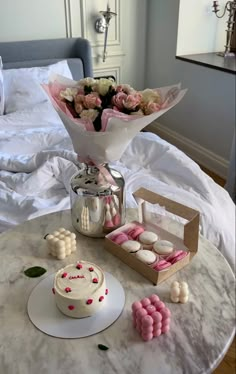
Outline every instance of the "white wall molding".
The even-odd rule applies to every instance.
[[[223,178],[227,178],[227,172],[229,164],[229,161],[203,147],[197,143],[189,139],[170,129],[155,120],[154,122],[146,127],[145,130],[152,132],[158,135],[162,138],[175,146],[180,149],[188,155],[191,159],[212,171],[218,175]]]
[[[117,66],[112,65],[110,66],[106,66],[106,68],[98,68],[94,69],[94,76],[95,78],[100,76],[104,76],[113,75],[118,83],[120,82],[121,68],[118,64]]]
[[[101,15],[99,12],[107,9],[108,0],[41,0],[38,2],[30,0],[10,1],[2,1],[0,13],[0,41],[35,40],[40,39],[75,38],[82,37],[88,39],[92,47],[93,69],[100,75],[114,75],[119,83],[128,83],[136,89],[144,89],[144,83],[145,62],[146,54],[146,35],[147,3],[152,0],[109,0],[110,9],[118,15],[111,18],[108,34],[106,59],[103,63],[104,33],[97,33],[95,29],[95,21]],[[14,27],[9,27],[9,24],[14,24]]]
[[[69,1],[69,8],[70,20],[69,18],[70,26],[70,32],[71,36],[69,37],[80,37],[81,35],[81,25],[83,22],[81,15],[81,4],[79,0],[66,0]]]
[[[95,22],[99,15],[99,11],[106,10],[106,6],[107,2],[105,1],[96,1],[96,5],[93,3],[91,6],[91,0],[80,0],[81,17],[83,20],[82,25],[82,29],[81,31],[82,37],[89,39],[92,47],[103,47],[104,43],[104,34],[98,34],[95,30]],[[110,23],[108,34],[107,46],[115,47],[120,46],[121,42],[121,33],[120,16],[121,8],[120,4],[120,0],[113,0],[112,4],[110,4],[111,8],[111,11],[117,13],[117,16],[113,17]]]
[[[51,0],[29,1],[31,0],[9,1],[0,0],[0,42],[20,41],[64,38],[69,37],[68,20],[69,13],[68,12],[68,0]],[[72,1],[79,1],[77,0],[69,0]]]
[[[109,51],[109,53],[106,58],[107,61],[109,57],[122,57],[126,55],[124,51],[122,50],[115,50],[117,51],[112,50],[114,51]],[[94,53],[92,53],[92,56],[93,58],[97,58],[97,55]],[[101,52],[101,56],[102,58],[103,49],[102,47]]]

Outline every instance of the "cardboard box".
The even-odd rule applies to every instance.
[[[199,212],[195,210],[143,188],[139,188],[133,195],[138,204],[138,222],[134,221],[121,227],[109,234],[105,238],[105,249],[116,256],[126,264],[141,274],[155,285],[159,284],[181,269],[188,264],[196,254],[198,250],[199,226],[199,220],[200,216]],[[125,231],[137,224],[142,224],[146,230],[156,232],[161,239],[170,241],[179,249],[187,250],[188,254],[183,259],[172,265],[166,270],[158,272],[142,262],[132,254],[126,252],[123,248],[112,241],[111,237],[118,232]],[[178,237],[158,226],[158,223],[154,222],[149,213],[145,207],[145,202],[153,204],[158,204],[165,207],[166,210],[173,214],[181,217],[187,220],[187,222],[184,226],[183,238]]]

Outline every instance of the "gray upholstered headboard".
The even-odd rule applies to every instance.
[[[93,76],[91,49],[89,41],[82,38],[70,38],[66,39],[61,39],[39,40],[30,41],[10,42],[0,42],[0,55],[3,61],[3,68],[6,69],[26,67],[46,66],[65,59],[67,60],[74,79],[78,80],[84,77]]]

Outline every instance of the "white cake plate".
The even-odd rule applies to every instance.
[[[67,317],[60,312],[56,306],[52,292],[53,283],[55,274],[53,274],[43,279],[32,291],[29,297],[27,307],[30,320],[39,330],[51,336],[62,338],[80,338],[89,336],[97,333],[107,328],[118,319],[123,309],[125,302],[125,295],[124,290],[120,282],[109,273],[105,273],[106,284],[109,291],[108,295],[106,297],[106,305],[97,313],[93,316],[79,319]]]

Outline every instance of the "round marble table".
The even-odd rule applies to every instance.
[[[52,258],[48,253],[45,240],[43,238],[45,234],[61,227],[74,231],[71,225],[70,212],[64,211],[40,217],[20,225],[11,230],[0,235],[0,319],[1,323],[0,342],[0,373],[9,374],[55,374],[76,374],[80,373],[99,374],[127,373],[146,374],[211,373],[218,365],[230,345],[235,333],[235,278],[229,266],[219,251],[208,241],[200,236],[199,251],[189,265],[158,286],[153,286],[150,282],[103,249],[103,239],[93,239],[77,234],[77,252],[61,261]],[[27,312],[27,302],[31,291],[42,279],[65,265],[79,259],[83,259],[97,263],[106,271],[112,273],[123,285],[126,296],[125,307],[119,319],[107,329],[90,337],[78,339],[61,339],[48,336],[36,328],[29,319]],[[168,333],[145,343],[132,325],[131,312],[131,303],[137,300],[156,292],[172,311],[171,329]],[[184,280],[188,282],[191,294],[188,304],[175,304],[170,302],[169,295],[170,284],[175,280]],[[24,270],[32,266],[42,266],[48,270],[41,278],[29,278],[24,275]],[[103,344],[109,347],[109,351],[100,351],[97,344]],[[172,227],[178,232],[178,223],[172,223]],[[133,216],[135,211],[131,210],[128,215]]]

